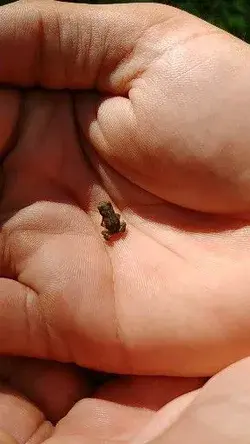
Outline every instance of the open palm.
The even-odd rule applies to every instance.
[[[155,374],[210,375],[219,368],[249,353],[249,287],[250,281],[249,238],[249,97],[250,52],[247,45],[184,13],[158,5],[151,14],[151,5],[124,6],[96,7],[94,18],[81,6],[43,2],[14,5],[2,9],[1,52],[3,60],[10,51],[12,55],[0,69],[0,79],[4,86],[0,98],[0,132],[3,163],[3,184],[0,211],[2,226],[1,234],[0,335],[1,353],[47,358],[111,372]],[[103,241],[97,204],[102,200],[111,200],[127,224],[127,233],[109,242]],[[15,40],[9,40],[15,24],[17,10],[22,13],[23,27],[17,27]]]

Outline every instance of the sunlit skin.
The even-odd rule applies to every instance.
[[[250,354],[250,258],[249,228],[250,212],[250,113],[250,49],[246,43],[190,15],[164,5],[146,4],[95,6],[45,1],[23,1],[0,8],[0,145],[2,157],[0,215],[1,219],[0,340],[2,390],[0,396],[0,439],[5,444],[22,443],[39,444],[49,438],[48,444],[105,444],[122,440],[131,444],[228,443],[249,444],[249,361],[245,360],[223,371],[200,390],[207,378]],[[106,243],[102,237],[97,203],[109,200],[126,225],[126,232],[114,242]],[[124,375],[118,378],[96,382],[95,370]]]

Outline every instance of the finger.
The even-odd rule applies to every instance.
[[[157,411],[166,404],[184,394],[195,391],[203,385],[206,380],[203,378],[188,378],[140,376],[125,376],[109,382],[100,387],[100,388],[94,396],[99,399],[104,399],[108,401],[113,401],[122,405],[129,405],[130,407],[134,407],[156,411]]]
[[[154,415],[148,423],[139,433],[134,439],[131,444],[142,444],[151,443],[151,441],[161,435],[164,431],[168,429],[175,423],[190,404],[195,399],[199,392],[199,390],[194,390],[179,397],[167,404]]]
[[[62,364],[58,362],[30,359],[1,357],[0,360],[0,378],[7,382],[11,387],[26,396],[38,406],[43,411],[47,418],[54,423],[61,419],[72,407],[78,400],[90,394],[91,387],[88,382],[86,374],[74,365]]]
[[[24,443],[28,441],[34,444],[38,444],[42,442],[51,435],[53,428],[50,422],[46,420],[43,414],[33,403],[26,399],[20,394],[20,393],[2,385],[0,387],[0,444],[11,444],[16,442],[20,443]]]
[[[5,61],[0,65],[0,82],[23,86],[39,85],[56,88],[99,88],[110,92],[123,93],[128,90],[129,81],[117,81],[115,73],[122,59],[132,53],[135,43],[143,32],[149,27],[158,22],[169,19],[180,12],[172,8],[160,5],[146,5],[120,5],[98,6],[83,5],[46,1],[18,2],[0,8],[0,59]]]
[[[134,184],[167,201],[193,210],[216,213],[248,213],[249,220],[250,197],[249,162],[249,96],[250,53],[248,45],[231,36],[215,30],[209,25],[202,22],[183,19],[178,29],[168,29],[167,22],[163,30],[162,44],[165,48],[160,62],[156,60],[150,64],[155,49],[145,37],[145,46],[151,48],[151,53],[146,53],[141,41],[134,51],[134,62],[142,57],[148,66],[136,79],[132,78],[128,97],[117,95],[101,97],[91,92],[84,101],[80,94],[77,106],[80,124],[85,137],[90,139],[95,151],[90,149],[88,154],[94,165],[96,152],[112,167]],[[236,114],[235,109],[241,109],[240,113]],[[171,53],[178,54],[176,59]],[[132,76],[134,71],[130,64]]]
[[[10,435],[3,430],[0,429],[0,443],[3,444],[17,444],[17,441]]]
[[[249,419],[250,415],[250,382],[249,378],[250,364],[250,357],[229,367],[213,378],[206,384],[199,394],[174,424],[157,438],[151,441],[150,444],[166,444],[193,443],[212,444],[216,443],[225,444],[248,444],[250,441]],[[138,440],[135,444],[140,444],[147,442]]]
[[[57,425],[55,436],[51,443],[61,442],[60,440],[77,433],[79,437],[87,439],[88,443],[102,442],[103,439],[120,442],[121,441],[131,443],[132,438],[138,434],[138,430],[143,429],[153,417],[157,415],[155,412],[159,410],[161,406],[175,395],[197,388],[202,382],[195,378],[171,378],[127,377],[121,377],[104,385],[101,389],[96,392],[96,398],[83,400],[73,407],[67,416]]]
[[[1,121],[0,130],[0,140],[1,160],[8,151],[10,147],[13,142],[13,133],[16,137],[16,125],[18,120],[18,116],[20,111],[21,99],[20,94],[16,91],[1,90],[0,93],[0,123]],[[0,181],[2,181],[0,175]],[[1,191],[1,185],[0,187],[0,193]]]

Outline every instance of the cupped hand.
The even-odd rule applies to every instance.
[[[245,444],[249,443],[249,425],[250,397],[249,370],[250,362],[248,358],[229,367],[212,378],[201,388],[204,381],[194,378],[187,378],[124,376],[100,384],[92,394],[92,398],[87,398],[86,385],[84,399],[79,400],[55,426],[50,421],[51,417],[59,417],[71,395],[80,393],[79,376],[65,365],[46,362],[39,363],[34,360],[17,359],[11,364],[1,359],[1,377],[4,369],[13,388],[1,387],[0,396],[0,440],[2,444],[65,444],[106,444],[110,443],[139,444],[189,444],[198,442],[204,444]],[[33,402],[24,397],[25,393]]]
[[[75,363],[89,368],[121,373],[175,375],[209,375],[233,361],[247,355],[250,349],[249,320],[250,249],[249,245],[250,161],[249,149],[250,51],[248,45],[212,26],[185,13],[166,6],[153,4],[94,6],[44,2],[20,2],[0,8],[0,80],[2,87],[0,98],[0,140],[2,159],[0,290],[0,350],[2,354],[20,355]],[[108,243],[102,237],[97,205],[100,200],[111,200],[127,226],[127,232]]]

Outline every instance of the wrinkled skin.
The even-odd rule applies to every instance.
[[[20,442],[39,443],[52,434],[51,443],[107,443],[109,439],[140,443],[139,432],[152,420],[154,443],[194,442],[205,435],[206,442],[216,442],[216,435],[209,437],[206,428],[197,431],[195,415],[201,420],[195,403],[190,426],[185,423],[186,412],[166,439],[159,436],[194,398],[205,404],[222,389],[247,393],[248,359],[228,369],[199,392],[195,391],[204,383],[203,376],[210,376],[231,363],[248,355],[250,351],[249,299],[250,267],[249,251],[250,167],[249,100],[250,49],[247,44],[187,14],[166,6],[145,4],[134,5],[94,6],[55,3],[47,0],[39,3],[21,2],[0,8],[0,84],[0,142],[2,161],[0,215],[1,219],[0,354],[35,358],[26,362],[3,358],[1,375],[4,385],[0,401],[0,426]],[[111,200],[127,226],[126,235],[107,247],[100,234],[100,219],[96,205],[102,200]],[[97,388],[90,374],[81,373],[79,367],[124,374],[147,375],[130,379],[126,376]],[[56,421],[63,418],[54,435],[50,422],[41,428],[44,418]],[[7,402],[17,423],[1,413]],[[153,401],[148,399],[154,382],[158,388]],[[233,416],[235,405],[230,405],[231,411],[221,414],[223,418]],[[186,428],[201,434],[188,437]],[[65,416],[77,399],[82,400]],[[163,404],[165,411],[154,414]],[[171,379],[178,374],[185,379]],[[211,420],[220,417],[218,410]],[[75,363],[78,368],[62,363]],[[60,404],[54,401],[60,395]]]

